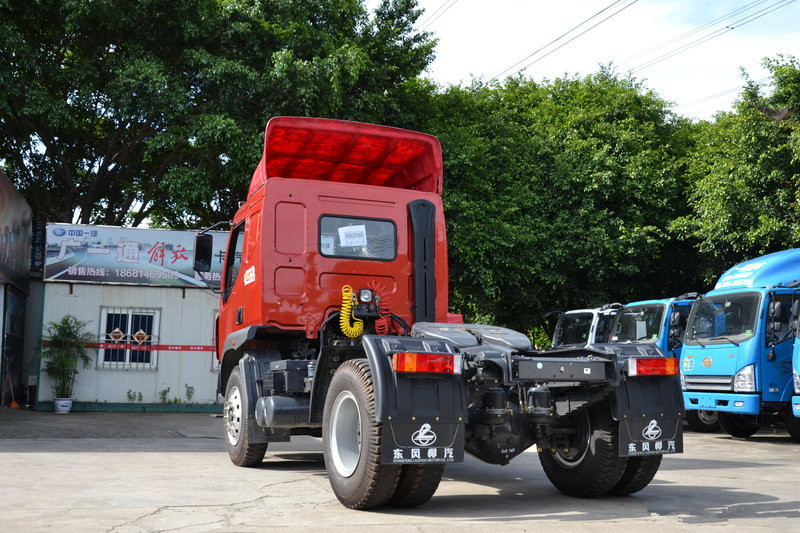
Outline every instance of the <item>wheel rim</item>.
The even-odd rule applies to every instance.
[[[351,392],[343,391],[337,396],[332,409],[331,428],[329,438],[331,456],[336,470],[342,477],[350,477],[355,471],[358,464],[361,451],[361,413],[355,398]]]
[[[588,411],[584,409],[581,415],[576,418],[576,428],[578,432],[575,442],[575,446],[565,449],[558,449],[552,452],[555,461],[565,468],[574,468],[580,465],[589,450],[590,446],[591,431]]]
[[[233,386],[230,390],[224,406],[224,412],[225,428],[228,440],[231,445],[236,446],[241,436],[242,420],[242,406],[241,395],[237,386]]]
[[[697,417],[700,422],[706,425],[712,425],[718,423],[718,416],[717,412],[713,411],[707,411],[701,410],[697,412]]]

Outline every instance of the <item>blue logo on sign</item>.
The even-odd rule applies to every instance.
[[[58,227],[53,230],[53,233],[54,235],[59,237],[65,235],[66,231],[64,228]]]

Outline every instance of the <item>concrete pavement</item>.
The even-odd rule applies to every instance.
[[[370,512],[351,511],[341,506],[331,491],[325,473],[319,438],[299,437],[287,444],[273,444],[260,468],[236,468],[229,462],[222,437],[221,420],[205,414],[78,413],[66,415],[21,411],[1,411],[0,416],[0,531],[254,531],[281,530],[430,531],[547,531],[603,531],[627,528],[677,531],[736,527],[737,531],[800,530],[799,447],[781,431],[764,431],[744,441],[721,434],[686,433],[684,454],[666,457],[655,480],[643,491],[630,497],[583,500],[560,495],[548,482],[533,451],[526,452],[506,466],[487,465],[468,456],[465,463],[449,466],[438,492],[428,504],[411,510],[384,509]]]

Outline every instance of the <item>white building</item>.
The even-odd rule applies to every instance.
[[[42,323],[44,335],[48,323],[58,321],[68,313],[87,323],[86,329],[96,336],[97,342],[91,345],[92,366],[80,370],[73,389],[73,410],[215,410],[218,367],[215,355],[215,321],[218,311],[218,295],[206,286],[206,281],[218,283],[224,252],[226,233],[214,232],[216,252],[215,269],[204,282],[193,270],[195,232],[114,227],[48,224],[44,279]],[[49,378],[40,370],[37,404],[38,409],[48,409],[54,397]]]

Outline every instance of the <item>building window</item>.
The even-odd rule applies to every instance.
[[[132,308],[113,308],[103,307],[101,311],[99,347],[98,353],[99,361],[99,366],[113,368],[136,368],[153,369],[157,368],[157,360],[159,340],[159,325],[160,311],[152,309]]]

